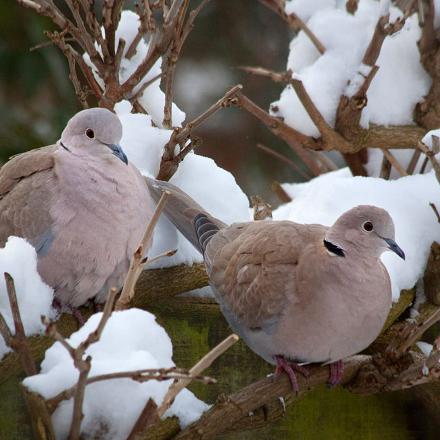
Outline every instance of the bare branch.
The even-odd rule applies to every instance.
[[[413,345],[420,339],[427,329],[433,326],[436,322],[440,321],[440,307],[426,303],[415,319],[409,320],[402,324],[401,325],[395,338],[391,342],[387,348],[387,352],[392,358],[396,359],[400,357]]]
[[[308,180],[312,177],[311,176],[303,171],[296,163],[288,158],[282,154],[270,148],[265,146],[262,144],[256,144],[257,148],[285,163],[288,165],[296,172],[302,177],[307,180]]]
[[[292,79],[291,83],[301,102],[312,120],[319,130],[324,141],[331,149],[336,149],[343,153],[349,152],[353,149],[352,145],[348,142],[327,123],[309,96],[302,82],[297,79]]]
[[[409,163],[406,171],[408,175],[412,175],[414,172],[417,164],[419,160],[421,155],[421,151],[417,149],[415,150],[414,151],[412,157]]]
[[[166,128],[172,128],[172,110],[173,88],[176,64],[186,39],[190,33],[194,26],[194,21],[202,9],[208,2],[210,0],[202,0],[198,6],[189,13],[188,19],[185,24],[184,17],[189,6],[189,0],[185,0],[182,5],[181,9],[179,13],[179,17],[175,31],[175,35],[168,51],[165,55],[163,63],[165,91],[165,100],[163,126]]]
[[[385,157],[401,176],[407,176],[408,174],[395,157],[389,150],[385,149],[381,149]]]
[[[390,179],[391,171],[392,165],[391,167],[391,162],[388,160],[386,155],[383,155],[383,159],[382,161],[381,168],[380,172],[379,177],[385,179],[385,180],[389,180]]]
[[[222,354],[238,341],[239,337],[234,334],[233,333],[214,348],[190,369],[190,374],[194,376],[198,375],[207,368]],[[159,417],[161,417],[172,404],[177,394],[190,383],[192,379],[182,379],[175,382],[171,385],[162,402],[158,410]]]
[[[436,157],[437,146],[438,144],[438,139],[436,136],[432,136],[433,149],[432,150],[422,142],[420,140],[417,144],[417,147],[426,155],[426,159],[430,161],[435,172],[436,177],[439,183],[440,183],[440,164]],[[421,173],[423,173],[424,169],[423,165]]]
[[[278,197],[282,203],[288,203],[292,201],[292,199],[288,193],[284,190],[279,182],[275,181],[273,181],[271,185],[271,189]]]
[[[292,149],[309,169],[314,176],[321,174],[321,170],[319,166],[308,151],[304,148],[319,149],[318,144],[321,145],[318,141],[299,132],[286,124],[278,118],[270,115],[264,110],[243,94],[241,92],[237,94],[237,99],[234,103],[237,107],[242,108],[256,117],[266,125],[274,134],[287,142]]]
[[[127,308],[133,298],[135,286],[140,275],[144,268],[145,260],[144,259],[146,250],[149,247],[155,227],[158,221],[164,207],[169,193],[164,191],[158,203],[155,211],[147,227],[140,244],[134,254],[125,280],[121,295],[116,304],[116,310],[122,310]]]
[[[156,179],[163,180],[169,180],[175,172],[182,157],[183,156],[175,155],[175,147],[179,144],[181,145],[186,143],[190,137],[193,130],[199,126],[211,116],[218,111],[218,110],[232,105],[238,93],[242,87],[241,85],[236,85],[226,92],[224,96],[195,119],[186,124],[183,128],[175,128],[168,142],[165,146],[158,174]],[[190,150],[187,149],[184,155],[188,154]],[[192,143],[191,147],[196,146],[196,143]]]
[[[431,202],[429,204],[432,209],[434,212],[436,216],[438,223],[440,223],[440,214],[435,204]]]
[[[98,382],[119,379],[129,379],[141,383],[152,380],[160,381],[171,380],[189,379],[201,382],[205,384],[209,384],[216,383],[216,380],[210,377],[204,376],[192,376],[187,370],[174,367],[170,368],[152,369],[146,369],[130,371],[125,371],[105,374],[89,377],[86,382],[86,386]],[[53,413],[60,403],[64,400],[68,400],[74,396],[78,385],[77,384],[59,393],[55,396],[47,400],[46,402],[51,413]]]
[[[259,0],[261,3],[273,11],[281,17],[291,27],[295,30],[301,30],[307,35],[318,51],[322,54],[326,51],[324,46],[310,29],[296,14],[292,13],[290,15],[285,12],[284,1],[280,0]]]
[[[31,354],[29,343],[26,337],[17,299],[14,281],[9,273],[4,273],[4,275],[9,302],[15,329],[15,334],[13,336],[4,318],[0,313],[0,333],[3,337],[5,344],[15,351],[18,352],[22,366],[27,376],[35,375],[37,371],[34,360]]]
[[[244,66],[239,66],[238,68],[249,74],[263,77],[271,79],[273,82],[285,84],[289,84],[291,80],[292,76],[291,70],[284,72],[276,72],[262,67]]]
[[[261,197],[257,195],[257,196],[250,196],[251,201],[251,205],[253,212],[253,220],[258,221],[268,219],[272,219],[272,206],[268,203]]]

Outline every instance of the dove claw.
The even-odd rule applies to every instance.
[[[277,379],[283,371],[288,375],[293,391],[297,394],[299,393],[299,386],[297,378],[296,373],[301,373],[304,377],[308,377],[310,373],[306,368],[296,363],[288,362],[282,355],[273,356],[276,362],[276,367],[274,375]]]

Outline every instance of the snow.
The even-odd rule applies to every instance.
[[[434,129],[436,130],[431,130],[422,138],[422,142],[432,150],[433,148],[433,136],[436,137],[440,138],[440,129]]]
[[[315,13],[319,10],[326,8],[333,8],[337,5],[335,0],[316,0],[312,1],[308,0],[289,0],[286,2],[285,9],[286,13],[289,14],[294,13],[304,21],[306,21]]]
[[[170,181],[192,197],[212,215],[227,223],[251,220],[248,199],[236,182],[232,174],[218,166],[212,159],[191,152],[187,155]],[[130,107],[125,101],[117,105],[116,110],[123,126],[123,136],[121,140],[121,144],[129,159],[140,171],[144,176],[155,177],[158,172],[164,146],[170,138],[171,131],[151,126],[151,116],[130,113]],[[177,249],[178,251],[174,256],[161,259],[147,268],[174,266],[183,263],[188,264],[202,261],[202,256],[176,229],[167,219],[162,217],[156,227],[149,255],[153,257],[168,250]]]
[[[433,348],[433,345],[426,342],[420,341],[416,342],[416,344],[417,346],[425,356],[429,356]]]
[[[313,2],[287,2],[286,11],[292,11],[295,5],[305,18],[310,15],[307,25],[327,49],[321,56],[304,32],[299,32],[290,43],[290,51],[287,65],[303,83],[309,95],[328,123],[334,126],[338,103],[342,94],[350,96],[355,93],[366,73],[366,69],[362,62],[363,56],[373,34],[375,26],[385,3],[380,4],[373,0],[360,0],[356,13],[352,15],[345,10],[345,2],[338,2],[332,6],[330,1],[319,7]],[[404,27],[397,33],[385,39],[377,64],[379,68],[367,92],[368,102],[362,113],[361,124],[366,129],[370,123],[385,125],[413,123],[412,115],[414,107],[428,93],[431,81],[421,64],[417,44],[421,31],[415,14],[406,20]],[[271,105],[271,113],[283,118],[287,124],[309,136],[318,137],[319,133],[290,85],[283,90],[279,100]],[[396,7],[390,7],[391,22],[402,14]],[[311,11],[306,13],[307,6]]]
[[[54,313],[51,307],[53,298],[53,290],[42,281],[37,271],[37,258],[35,250],[27,241],[22,238],[10,236],[4,248],[0,248],[0,313],[5,319],[12,333],[15,333],[14,325],[7,293],[6,286],[3,274],[7,272],[13,277],[16,290],[18,304],[26,335],[30,336],[44,331],[44,327],[41,321],[41,315],[52,317]],[[0,338],[0,360],[10,349],[5,344],[1,335]]]
[[[93,357],[90,377],[103,374],[142,369],[170,368],[174,366],[172,359],[172,344],[170,338],[151,313],[137,309],[131,309],[120,312],[113,312],[103,331],[100,341],[90,346],[84,355]],[[151,397],[159,406],[172,381],[159,382],[152,380],[142,383],[127,379],[114,379],[93,383],[86,387],[83,409],[85,416],[82,423],[82,433],[89,438],[95,438],[99,430],[109,429],[103,438],[114,440],[125,440],[146,403]],[[38,393],[47,399],[76,384],[78,377],[78,373],[67,350],[56,341],[47,351],[41,366],[41,373],[25,379],[23,383],[30,390]],[[181,428],[186,426],[199,418],[202,413],[208,409],[208,405],[198,399],[188,390],[183,389],[169,410],[165,413],[165,417],[176,415],[180,420]],[[73,399],[61,403],[52,416],[57,439],[67,439],[72,415]],[[68,341],[73,347],[77,347],[97,326],[102,314],[98,313],[90,317],[81,329],[71,335]]]
[[[397,300],[402,289],[412,288],[423,273],[432,242],[440,240],[440,229],[429,202],[440,206],[440,194],[434,172],[422,175],[414,175],[390,181],[371,177],[353,177],[347,167],[318,177],[308,182],[299,184],[284,184],[283,188],[293,198],[292,202],[281,206],[273,212],[273,219],[278,220],[290,220],[302,223],[317,223],[331,226],[342,213],[357,205],[366,204],[375,205],[386,209],[394,220],[396,232],[396,241],[406,254],[405,262],[390,251],[383,254],[382,259],[390,275],[394,300]]]
[[[436,30],[439,26],[440,28],[440,0],[434,0],[434,9],[435,13],[434,20],[434,27]]]

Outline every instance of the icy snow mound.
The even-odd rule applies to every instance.
[[[384,253],[382,257],[391,279],[394,300],[397,300],[402,289],[412,288],[423,273],[432,242],[440,240],[440,227],[428,202],[432,202],[440,207],[440,193],[438,183],[433,172],[422,175],[414,175],[391,181],[368,177],[352,177],[348,167],[334,172],[325,174],[306,183],[296,184],[284,184],[283,187],[292,198],[292,202],[281,206],[273,212],[273,219],[278,220],[289,220],[301,223],[316,223],[331,226],[342,213],[357,205],[366,204],[376,205],[387,210],[393,219],[396,232],[396,241],[406,254],[405,262],[391,252]]]
[[[334,127],[337,108],[341,95],[345,94],[349,96],[356,92],[363,78],[360,74],[367,75],[369,67],[361,64],[363,56],[372,36],[381,11],[379,2],[372,0],[360,0],[356,13],[352,15],[345,10],[345,2],[333,2],[329,1],[309,2],[298,0],[286,3],[287,12],[295,12],[305,19],[310,16],[307,25],[323,44],[327,50],[321,55],[304,32],[299,32],[291,42],[287,68],[292,70],[297,78],[301,80],[311,98],[327,122]],[[414,107],[428,93],[431,81],[421,64],[417,43],[421,33],[416,14],[407,19],[403,28],[397,33],[385,39],[377,64],[379,68],[367,92],[368,104],[362,112],[361,125],[366,129],[370,123],[383,125],[396,124],[409,124],[413,122],[412,115]],[[274,115],[283,117],[286,123],[306,135],[318,137],[319,132],[299,100],[293,88],[289,85],[284,89],[279,100],[271,105],[271,110]],[[396,8],[390,7],[391,22],[403,14]],[[349,81],[355,81],[350,86]]]
[[[90,377],[115,372],[174,367],[171,340],[163,328],[157,324],[154,315],[138,309],[132,309],[120,312],[113,312],[104,330],[100,341],[90,346],[85,355],[93,357]],[[149,398],[151,397],[159,406],[172,381],[159,382],[153,380],[141,383],[128,379],[115,379],[87,385],[83,408],[85,416],[82,422],[82,434],[93,439],[105,426],[109,429],[104,438],[114,440],[125,440]],[[47,399],[76,384],[78,379],[78,373],[67,350],[57,342],[47,350],[41,366],[40,374],[24,379],[24,384],[32,391],[38,393]],[[177,415],[183,428],[197,419],[209,407],[185,388],[177,397],[169,410],[165,413],[165,417]],[[61,403],[52,416],[57,439],[67,439],[72,416],[73,399]],[[89,318],[83,327],[72,335],[67,341],[76,348],[97,326],[102,314],[98,313]]]
[[[36,334],[44,331],[44,327],[41,322],[41,316],[44,315],[49,317],[53,316],[53,311],[51,307],[53,299],[53,290],[43,282],[37,271],[37,257],[35,249],[23,238],[10,236],[4,248],[0,248],[0,312],[5,319],[12,333],[15,333],[14,325],[7,293],[6,286],[3,274],[7,272],[13,277],[16,290],[18,304],[26,335]],[[5,344],[2,336],[0,334],[0,360],[10,349]]]
[[[191,152],[187,155],[170,181],[189,195],[212,215],[227,223],[246,221],[251,221],[248,199],[236,182],[232,174],[218,166],[212,159]],[[159,170],[160,162],[164,148],[170,137],[172,131],[153,127],[151,116],[130,113],[131,105],[124,101],[116,105],[116,111],[123,125],[123,136],[121,140],[121,144],[128,158],[140,171],[144,176],[155,177]],[[176,229],[166,218],[161,217],[155,229],[153,244],[148,254],[153,257],[169,250],[177,249],[178,251],[174,256],[161,259],[147,268],[172,266],[185,263],[190,264],[203,261],[202,256]]]

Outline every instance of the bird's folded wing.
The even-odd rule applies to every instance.
[[[296,268],[306,247],[316,242],[324,233],[324,228],[317,225],[304,226],[289,222],[258,222],[234,225],[219,232],[211,241],[208,246],[207,253],[211,255],[212,264],[209,269],[211,282],[217,292],[220,302],[225,304],[240,322],[250,328],[263,328],[272,323],[281,315],[287,304],[298,300],[295,282]]]
[[[46,245],[50,237],[51,216],[49,211],[50,207],[50,201],[53,195],[54,185],[49,184],[55,180],[53,171],[54,161],[53,156],[56,146],[50,146],[31,151],[15,156],[0,169],[0,245],[3,246],[9,236],[14,235],[28,239],[38,250]]]

